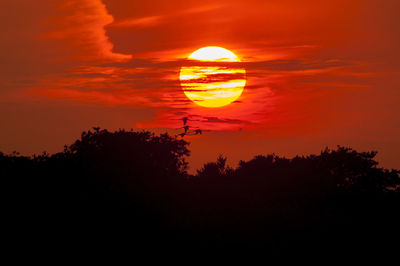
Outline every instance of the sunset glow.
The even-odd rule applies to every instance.
[[[233,102],[240,97],[246,84],[245,73],[245,69],[240,67],[230,66],[228,62],[240,62],[239,58],[233,53],[226,49],[218,47],[204,47],[192,53],[188,58],[193,65],[182,67],[180,73],[181,86],[186,96],[195,103],[200,106],[213,108],[225,106]],[[221,62],[221,65],[205,65],[197,66],[195,61],[216,62]]]
[[[43,151],[58,152],[65,144],[69,144],[83,131],[95,126],[111,130],[120,128],[166,132],[174,136],[184,133],[184,139],[190,141],[191,155],[188,160],[192,173],[221,153],[229,158],[232,165],[243,159],[250,159],[253,155],[271,152],[285,156],[316,153],[325,147],[348,146],[363,150],[377,150],[382,162],[382,166],[400,168],[400,77],[400,59],[398,49],[400,42],[400,27],[396,26],[400,0],[344,0],[330,1],[310,0],[306,1],[290,0],[270,1],[260,0],[148,1],[126,0],[71,0],[45,1],[18,0],[14,1],[2,1],[1,15],[2,27],[0,77],[0,119],[2,127],[0,134],[0,151],[6,153],[14,151],[29,155]],[[202,134],[194,134],[195,130],[202,130]],[[190,126],[186,133],[183,126]]]

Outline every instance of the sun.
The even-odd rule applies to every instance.
[[[188,57],[188,64],[181,67],[180,74],[181,87],[186,96],[197,105],[204,107],[214,108],[226,106],[237,100],[241,95],[244,89],[246,82],[246,73],[244,68],[239,65],[240,59],[232,52],[224,48],[213,46],[209,46],[198,49]]]

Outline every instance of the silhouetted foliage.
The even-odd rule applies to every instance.
[[[45,153],[31,157],[21,156],[15,152],[10,155],[0,154],[0,171],[2,186],[10,215],[24,237],[39,231],[41,236],[54,237],[80,238],[90,235],[92,242],[100,238],[115,241],[121,237],[132,239],[131,244],[155,248],[231,248],[258,247],[273,252],[302,251],[309,249],[322,252],[326,249],[346,248],[367,251],[376,240],[381,244],[375,251],[390,248],[388,240],[394,237],[400,218],[398,211],[400,182],[399,171],[380,168],[375,160],[376,152],[358,152],[350,148],[340,147],[334,150],[326,149],[318,155],[299,156],[289,159],[272,154],[256,156],[248,161],[240,161],[236,169],[227,165],[227,158],[220,155],[215,162],[206,163],[194,176],[187,173],[188,142],[165,134],[157,136],[147,131],[137,132],[120,130],[113,133],[95,127],[93,131],[83,132],[80,139],[60,152],[52,155]]]
[[[227,158],[221,155],[217,158],[217,162],[211,162],[207,163],[199,170],[197,170],[197,177],[202,179],[206,179],[208,178],[212,179],[224,177],[231,175],[233,173],[233,169],[227,166],[226,164]]]

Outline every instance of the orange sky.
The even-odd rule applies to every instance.
[[[97,126],[112,130],[120,128],[149,128],[157,132],[178,133],[182,122],[177,119],[188,115],[192,120],[191,124],[206,130],[203,135],[190,137],[192,169],[198,168],[204,161],[214,160],[219,153],[227,155],[233,165],[240,159],[248,159],[257,154],[274,153],[287,156],[318,152],[326,146],[346,145],[361,150],[379,150],[378,158],[386,168],[400,168],[400,65],[399,61],[400,31],[398,20],[399,1],[355,0],[322,1],[312,0],[299,1],[291,0],[162,1],[108,0],[13,0],[0,3],[0,126],[0,150],[6,152],[17,150],[24,154],[61,151],[64,144],[69,144],[79,136],[81,131]],[[225,107],[214,109],[199,107],[186,98],[180,87],[179,71],[188,55],[203,46],[220,46],[230,50],[240,57],[246,70],[247,82],[242,96],[235,102]]]

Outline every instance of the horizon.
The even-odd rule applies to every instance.
[[[5,201],[5,227],[9,229],[5,234],[6,241],[12,243],[11,249],[43,250],[43,245],[53,248],[82,246],[84,250],[99,245],[108,252],[113,250],[129,252],[130,256],[140,250],[156,251],[239,250],[258,249],[273,256],[298,253],[308,256],[311,249],[314,253],[339,257],[352,255],[359,259],[361,255],[372,253],[380,256],[398,251],[398,245],[393,244],[393,239],[397,239],[400,216],[398,211],[400,186],[400,171],[379,168],[373,152],[361,152],[344,147],[324,151],[317,155],[287,159],[272,154],[256,157],[233,168],[226,164],[226,159],[222,157],[207,163],[193,175],[187,173],[188,143],[182,139],[163,134],[159,136],[147,131],[120,131],[112,132],[94,127],[93,131],[83,132],[78,140],[58,154],[46,154],[29,158],[15,154],[7,155],[0,153],[0,172]],[[37,239],[45,243],[37,246]]]
[[[390,170],[400,170],[396,168],[385,167],[380,160],[379,151],[375,150],[360,150],[354,147],[339,145],[325,146],[319,150],[303,153],[292,152],[294,153],[281,154],[273,151],[265,151],[257,153],[234,154],[234,159],[230,158],[223,153],[214,154],[216,156],[206,161],[199,160],[195,161],[192,160],[192,156],[191,143],[190,139],[179,138],[178,133],[172,134],[167,130],[157,129],[156,132],[148,129],[140,129],[136,130],[132,128],[128,129],[121,128],[114,130],[110,130],[105,128],[96,127],[91,128],[80,133],[88,132],[94,132],[96,128],[100,130],[106,130],[111,133],[117,132],[120,130],[124,130],[127,132],[148,132],[157,136],[161,134],[168,134],[169,136],[184,140],[188,142],[188,147],[190,154],[186,157],[188,164],[188,173],[193,175],[195,174],[208,163],[216,161],[218,157],[223,156],[226,160],[226,164],[230,167],[237,168],[240,161],[249,161],[258,156],[274,155],[291,160],[296,157],[306,157],[319,154],[323,152],[327,149],[330,150],[334,150],[340,147],[348,148],[360,152],[377,152],[376,159],[378,163],[377,167]],[[43,150],[39,152],[29,154],[25,154],[15,150],[7,152],[0,150],[5,155],[11,155],[16,152],[19,156],[25,156],[29,157],[41,155],[43,153],[51,155],[61,152],[63,152],[65,146],[69,146],[79,139],[80,134],[73,140],[69,143],[64,144],[60,149],[52,151]],[[197,136],[195,137],[199,138],[202,136]]]

